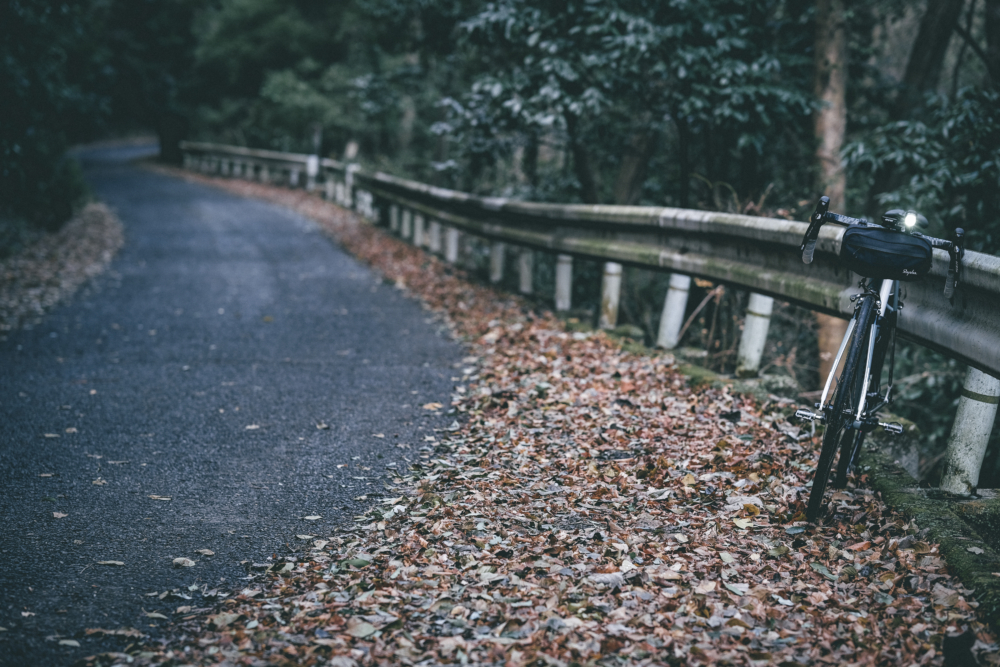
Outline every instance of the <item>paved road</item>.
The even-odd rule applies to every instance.
[[[422,309],[328,241],[312,223],[284,209],[143,170],[127,162],[148,149],[122,148],[87,151],[83,163],[96,194],[117,211],[126,227],[126,244],[107,273],[35,327],[0,341],[0,628],[0,665],[69,664],[81,656],[123,645],[119,640],[80,637],[83,628],[135,627],[156,635],[164,622],[144,616],[144,611],[171,613],[180,605],[202,605],[201,592],[187,592],[193,600],[148,595],[197,585],[232,590],[247,573],[240,561],[259,562],[296,546],[295,534],[327,535],[368,504],[351,498],[381,489],[389,471],[451,417],[431,415],[420,406],[431,401],[446,403],[460,348],[444,337]],[[172,566],[177,556],[197,561],[191,569]],[[58,644],[60,638],[77,638],[80,649]],[[125,565],[98,565],[98,561],[120,561]]]

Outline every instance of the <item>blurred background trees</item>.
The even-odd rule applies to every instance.
[[[895,205],[920,209],[942,237],[962,225],[974,249],[1000,254],[1000,0],[879,0],[864,5],[844,0],[219,0],[5,0],[0,9],[0,151],[0,254],[9,252],[38,230],[57,228],[86,193],[66,148],[77,141],[145,132],[159,135],[162,159],[176,162],[182,137],[328,155],[448,187],[525,199],[696,207],[803,219],[822,190],[834,196],[836,208],[868,216]],[[906,348],[900,355],[909,397],[942,404],[938,420],[917,413],[932,440],[945,438],[962,369],[930,351]],[[816,346],[831,322],[816,323],[807,312],[781,309],[768,358],[771,369],[794,376],[804,388],[816,384],[822,357]],[[704,309],[702,326],[691,326],[686,342],[706,349],[709,363],[724,370],[733,360],[743,296],[729,291]],[[628,280],[622,316],[652,337],[665,284],[661,276],[634,276]],[[588,276],[596,283],[600,271],[580,263],[583,290]],[[715,286],[695,287],[695,303]]]

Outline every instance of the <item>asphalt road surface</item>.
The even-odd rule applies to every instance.
[[[0,347],[0,628],[0,665],[65,665],[94,652],[123,649],[126,640],[83,635],[84,628],[135,628],[158,637],[167,623],[145,612],[173,617],[177,606],[209,606],[203,592],[241,588],[249,565],[303,546],[297,533],[326,537],[371,504],[353,498],[382,491],[393,470],[404,467],[435,429],[450,425],[452,417],[421,409],[429,402],[447,403],[461,350],[417,304],[334,245],[313,223],[287,210],[148,171],[130,162],[151,148],[96,148],[82,154],[86,174],[98,198],[116,210],[125,226],[126,244],[107,272],[31,329],[13,333]],[[197,562],[192,568],[173,565],[180,556]]]

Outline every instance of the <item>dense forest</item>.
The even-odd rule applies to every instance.
[[[177,162],[179,140],[189,138],[334,156],[447,187],[542,201],[669,205],[803,219],[820,191],[831,195],[834,209],[868,216],[897,205],[925,212],[939,237],[963,226],[972,249],[1000,254],[1000,0],[881,0],[863,5],[842,0],[409,0],[34,0],[6,0],[0,11],[0,151],[0,255],[9,254],[39,231],[56,229],[87,194],[78,169],[65,153],[72,143],[153,131],[159,136],[162,160]],[[900,404],[920,405],[921,424],[940,450],[964,373],[955,363],[922,348],[906,347],[898,356],[904,390]],[[790,308],[778,312],[770,365],[809,386],[818,376],[825,331],[835,324]],[[713,326],[692,327],[687,343],[705,348],[718,368],[732,362],[744,295],[725,291],[704,313]],[[665,289],[661,278],[635,275],[627,282],[623,317],[647,331],[655,330],[655,302]]]

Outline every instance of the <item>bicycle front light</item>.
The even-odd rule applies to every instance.
[[[914,227],[917,223],[917,217],[916,213],[912,211],[908,211],[905,215],[904,220],[904,225],[909,229]]]

